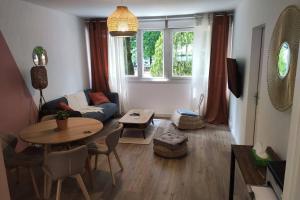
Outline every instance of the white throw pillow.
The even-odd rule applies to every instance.
[[[84,107],[88,106],[88,103],[85,95],[84,92],[80,92],[73,94],[69,95],[65,95],[66,100],[67,98],[68,104],[73,110],[77,110]]]

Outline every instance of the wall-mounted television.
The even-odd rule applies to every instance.
[[[238,70],[238,66],[236,60],[237,59],[227,58],[227,63],[228,81],[228,86],[231,92],[238,98],[241,96],[242,85],[241,84],[241,77]]]

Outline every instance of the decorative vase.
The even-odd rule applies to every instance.
[[[68,127],[68,119],[60,120],[56,119],[57,126],[58,130],[66,130]]]

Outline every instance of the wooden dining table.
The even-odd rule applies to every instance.
[[[37,123],[31,125],[27,127],[20,132],[20,138],[27,143],[43,145],[44,149],[44,163],[48,162],[47,161],[47,156],[50,151],[51,153],[51,145],[60,144],[64,144],[68,145],[72,142],[79,141],[87,138],[99,132],[103,129],[103,125],[100,121],[93,119],[87,118],[76,117],[72,118],[68,118],[68,126],[66,130],[59,130],[57,127],[56,120],[52,120],[44,121]],[[44,178],[44,198],[47,199],[49,194],[47,194],[48,186],[47,176],[45,173]]]

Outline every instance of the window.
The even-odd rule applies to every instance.
[[[125,68],[126,75],[130,78],[137,80],[149,80],[162,81],[174,79],[178,79],[191,78],[192,72],[193,50],[194,33],[192,29],[180,28],[173,29],[169,28],[161,29],[161,27],[153,27],[153,29],[148,29],[140,30],[135,37],[124,38]]]
[[[136,76],[138,75],[137,62],[137,47],[136,36],[134,37],[126,37],[124,40],[125,65],[125,74],[129,76]]]
[[[163,77],[164,73],[163,66],[163,32],[161,31],[143,31],[143,74],[142,76],[146,78],[157,77]]]
[[[193,46],[192,48],[194,37],[194,32],[181,31],[180,31],[173,32],[172,37],[172,76],[177,77],[188,77],[192,75]]]

